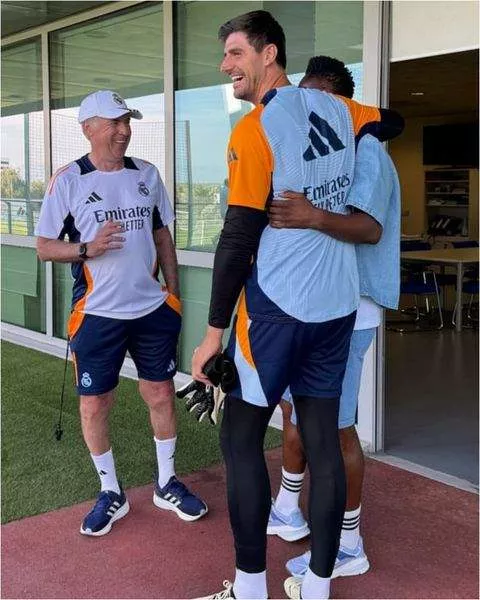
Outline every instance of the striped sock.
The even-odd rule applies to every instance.
[[[344,516],[341,533],[341,538],[340,542],[342,546],[352,550],[355,549],[359,541],[360,535],[359,527],[360,521],[361,504],[358,508],[352,511],[345,511]]]
[[[282,477],[281,486],[275,502],[275,507],[279,512],[287,515],[298,509],[299,503],[299,497],[302,487],[305,473],[290,473],[282,467]]]

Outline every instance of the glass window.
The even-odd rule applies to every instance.
[[[252,109],[252,105],[234,98],[231,83],[218,71],[223,49],[217,37],[219,26],[230,18],[252,10],[263,9],[270,11],[284,28],[287,44],[287,71],[293,84],[297,84],[302,77],[310,56],[327,54],[343,60],[351,67],[356,83],[356,98],[362,98],[362,60],[363,2],[300,2],[280,1],[276,2],[242,1],[231,3],[195,1],[175,3],[175,79],[176,173],[175,177],[176,225],[176,244],[179,249],[215,251],[226,208],[227,191],[225,149],[232,128],[239,118]]]
[[[161,2],[149,2],[140,9],[134,8],[86,22],[51,34],[50,41],[52,160],[52,169],[55,170],[89,152],[90,148],[77,121],[79,104],[86,95],[100,89],[111,89],[123,96],[129,105],[143,112],[143,121],[131,120],[132,136],[127,155],[142,158],[156,165],[163,178],[165,171],[165,146],[163,50],[163,7]],[[54,335],[65,338],[65,323],[69,313],[72,281],[68,266],[54,265]]]
[[[181,249],[214,251],[221,227],[226,205],[226,181],[227,173],[225,157],[226,144],[232,127],[241,116],[251,110],[251,104],[237,100],[233,97],[232,86],[219,71],[222,49],[217,37],[218,27],[232,15],[260,8],[261,2],[247,2],[223,3],[204,1],[198,2],[175,2],[175,78],[175,122],[176,144],[175,195],[176,221],[176,246]]]
[[[1,126],[2,130],[1,143],[1,232],[22,235],[32,235],[45,188],[44,141],[42,102],[41,48],[39,38],[35,40],[2,49],[1,58]]]
[[[150,2],[146,8],[123,11],[112,16],[102,17],[52,34],[50,39],[52,128],[52,165],[55,170],[89,151],[89,146],[77,121],[79,103],[86,95],[101,89],[110,89],[118,92],[131,106],[139,109],[145,117],[140,121],[132,120],[132,137],[127,154],[148,160],[157,166],[163,177],[165,170],[165,155],[163,77],[163,14],[162,3]]]

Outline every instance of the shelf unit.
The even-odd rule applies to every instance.
[[[440,236],[444,238],[463,238],[478,239],[478,180],[479,174],[478,169],[456,168],[438,168],[425,171],[425,201],[427,229],[430,235]],[[442,227],[433,228],[434,224],[441,223]]]

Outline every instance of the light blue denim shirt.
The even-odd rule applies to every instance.
[[[398,307],[400,279],[400,233],[401,219],[400,186],[396,170],[391,159],[379,141],[370,135],[366,135],[360,140],[357,151],[353,183],[347,199],[347,205],[354,207],[372,216],[383,228],[381,239],[377,244],[356,244],[356,252],[361,296],[368,296],[383,307],[393,309]]]

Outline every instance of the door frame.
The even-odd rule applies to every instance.
[[[364,68],[363,101],[367,104],[388,107],[390,50],[391,44],[391,2],[365,0],[364,5],[363,59]],[[374,340],[365,357],[359,394],[357,430],[364,449],[370,452],[378,452],[384,449],[385,389],[385,320],[383,315]]]

